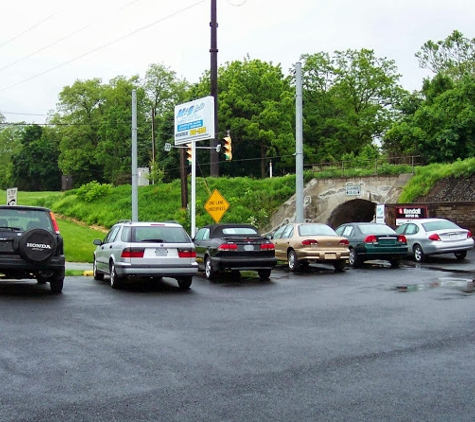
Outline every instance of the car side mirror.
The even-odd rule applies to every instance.
[[[103,244],[102,240],[98,239],[94,239],[93,242],[94,245],[101,246]]]

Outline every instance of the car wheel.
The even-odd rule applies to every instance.
[[[110,286],[115,289],[119,288],[121,284],[122,280],[122,278],[118,276],[114,262],[111,262],[110,267]]]
[[[231,277],[232,281],[239,282],[241,278],[241,274],[240,271],[236,270],[232,270],[231,273]]]
[[[346,261],[344,260],[341,260],[337,261],[333,264],[336,272],[343,272],[346,266]]]
[[[294,250],[290,250],[287,257],[289,270],[294,272],[299,270],[301,266],[301,265],[297,257],[297,255],[295,251]]]
[[[392,258],[394,259],[390,259],[389,261],[392,268],[400,268],[401,258]]]
[[[93,277],[95,280],[102,281],[104,278],[104,274],[99,272],[98,273],[96,260],[94,257],[93,266]]]
[[[426,256],[423,251],[422,247],[418,244],[415,244],[413,248],[414,258],[416,262],[422,262],[426,260]]]
[[[177,279],[178,284],[180,289],[183,290],[188,290],[190,287],[192,283],[192,276],[188,276],[184,277],[181,277]]]
[[[467,255],[467,251],[457,251],[459,252],[455,252],[454,254],[457,260],[461,260],[465,259]]]
[[[50,289],[52,293],[58,294],[62,292],[64,281],[65,273],[64,269],[54,273],[54,274],[50,280]]]
[[[271,274],[271,270],[270,269],[267,269],[263,270],[258,270],[258,274],[260,279],[263,280],[267,280],[269,279]]]
[[[205,275],[208,280],[212,280],[216,278],[216,272],[213,270],[210,257],[206,257],[205,262]]]
[[[353,247],[350,251],[348,262],[351,267],[358,268],[362,266],[362,262],[361,258],[359,258],[354,248]]]

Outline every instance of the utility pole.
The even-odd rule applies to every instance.
[[[210,24],[211,30],[211,37],[210,56],[211,60],[210,65],[210,82],[211,90],[210,94],[214,99],[214,119],[215,131],[214,129],[215,138],[210,140],[210,175],[214,177],[219,177],[219,168],[218,153],[216,150],[218,143],[218,97],[217,74],[218,67],[217,62],[217,55],[218,51],[217,44],[217,0],[211,0],[211,20]]]
[[[303,133],[302,110],[302,72],[301,63],[297,61],[296,66],[296,211],[295,222],[300,223],[304,222],[303,201]]]

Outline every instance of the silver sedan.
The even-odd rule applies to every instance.
[[[407,240],[409,254],[418,262],[424,261],[427,256],[439,254],[454,253],[456,258],[460,260],[464,259],[467,255],[467,251],[474,247],[474,241],[470,231],[462,228],[450,220],[439,218],[422,218],[407,222],[396,228],[396,232],[405,236]]]

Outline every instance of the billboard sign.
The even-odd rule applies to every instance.
[[[215,139],[214,104],[214,97],[209,96],[175,106],[174,117],[174,131],[175,145],[181,145],[196,141],[211,139]]]

